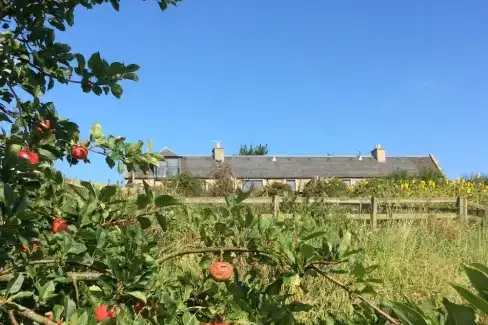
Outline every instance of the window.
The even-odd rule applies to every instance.
[[[167,165],[167,176],[170,177],[174,177],[178,175],[179,173],[179,159],[172,158],[168,158],[166,159]]]
[[[294,192],[296,191],[296,181],[294,180],[286,180],[286,184],[290,187],[291,191]]]
[[[343,182],[346,186],[350,186],[351,184],[351,180],[343,180]]]
[[[259,189],[263,187],[263,180],[246,180],[243,182],[243,186],[242,188],[243,192],[247,192],[252,189]]]
[[[180,166],[179,159],[177,158],[166,158],[166,160],[165,161],[161,161],[159,166],[157,169],[156,177],[159,178],[175,177],[176,176],[180,173]]]

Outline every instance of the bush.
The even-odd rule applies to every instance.
[[[206,193],[205,188],[205,182],[188,172],[183,172],[170,181],[166,182],[165,187],[172,189],[176,195],[187,197],[198,197],[202,196]]]
[[[348,192],[348,188],[346,184],[340,179],[336,178],[330,178],[328,179],[324,179],[312,180],[308,182],[305,186],[303,191],[303,195],[307,197],[342,197],[347,196]]]
[[[288,184],[280,182],[273,182],[269,184],[267,184],[264,188],[264,193],[268,196],[272,196],[281,195],[279,196],[287,195],[291,192],[291,188]]]

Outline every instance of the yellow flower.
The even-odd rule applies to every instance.
[[[423,179],[420,183],[420,185],[423,189],[425,187],[426,183]]]

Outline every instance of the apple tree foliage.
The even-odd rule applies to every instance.
[[[347,316],[329,315],[318,324],[452,324],[474,324],[474,310],[488,312],[486,292],[488,285],[487,269],[481,265],[465,266],[477,294],[459,286],[454,288],[470,303],[464,307],[447,301],[435,311],[425,310],[410,302],[386,303],[379,307],[368,300],[378,280],[370,277],[374,267],[364,267],[361,252],[351,249],[351,234],[346,232],[329,239],[313,225],[288,220],[280,221],[257,217],[242,203],[246,196],[228,197],[226,207],[205,210],[202,216],[195,218],[185,213],[185,207],[173,197],[165,195],[156,196],[146,183],[143,192],[129,195],[116,186],[95,187],[88,182],[69,184],[53,166],[55,160],[66,160],[71,164],[88,163],[90,155],[103,155],[109,168],[116,168],[120,173],[137,169],[147,172],[152,165],[158,165],[162,157],[143,148],[143,142],[128,143],[123,137],[105,136],[99,123],[92,126],[89,139],[80,139],[78,124],[58,116],[54,103],[43,101],[43,95],[59,83],[81,87],[82,92],[122,97],[122,80],[137,81],[137,64],[109,63],[97,52],[87,56],[72,51],[70,46],[56,41],[56,34],[74,25],[74,14],[77,7],[91,8],[107,3],[119,10],[120,0],[0,0],[0,121],[2,126],[0,145],[0,324],[90,325],[100,323],[137,324],[301,324],[297,315],[313,311],[314,306],[300,301],[296,293],[308,290],[305,278],[322,276],[355,299],[353,314]],[[224,260],[234,265],[233,279],[223,283],[213,281],[208,274],[209,265],[215,260]],[[178,248],[171,244],[190,223],[200,235],[190,247]],[[73,148],[89,149],[89,157],[80,162]],[[180,0],[158,0],[158,5],[163,11]],[[191,267],[181,261],[187,256],[197,257],[198,267]],[[347,285],[337,280],[335,274],[349,274],[351,282]],[[159,229],[160,240],[153,234],[155,226]],[[96,319],[106,313],[106,319]]]

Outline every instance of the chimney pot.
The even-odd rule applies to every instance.
[[[386,153],[384,148],[382,148],[380,144],[377,144],[375,148],[371,152],[372,156],[379,162],[382,163],[386,162]]]
[[[220,141],[217,141],[215,146],[212,151],[212,154],[215,161],[222,162],[224,161],[224,148],[220,146]]]

